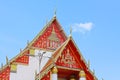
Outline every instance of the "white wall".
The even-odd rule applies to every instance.
[[[16,73],[12,73],[11,71],[10,75],[10,80],[35,80],[35,71],[36,69],[38,74],[39,70],[39,57],[37,56],[36,57],[30,56],[29,59],[29,64],[27,65],[22,65],[18,64],[17,67],[17,72]],[[49,59],[50,58],[43,57],[42,60],[40,67],[40,69],[42,69],[46,63]],[[39,55],[38,54],[38,53],[42,53],[44,51],[35,50],[35,55]],[[51,52],[47,52],[43,55],[46,56],[51,57]]]

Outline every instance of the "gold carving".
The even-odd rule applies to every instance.
[[[54,27],[53,28],[51,35],[47,38],[50,40],[55,41],[59,41],[59,40],[55,32]]]
[[[62,62],[66,64],[75,64],[75,60],[70,54],[69,49],[67,49],[67,53],[62,55],[61,58],[62,58],[61,61]]]
[[[59,39],[56,34],[54,27],[53,28],[51,34],[48,38],[50,46],[49,47],[53,49],[57,48],[58,47],[60,43],[59,44]]]

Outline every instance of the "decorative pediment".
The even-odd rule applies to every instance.
[[[72,68],[80,68],[79,60],[78,62],[77,60],[77,56],[75,54],[77,53],[75,53],[67,46],[66,46],[61,55],[61,57],[60,55],[56,63],[58,66],[62,66]]]
[[[66,39],[67,38],[61,27],[58,22],[56,18],[53,18],[46,26],[42,31],[40,34],[39,32],[39,34],[35,40],[33,40],[32,46],[35,47],[43,49],[47,49],[54,50],[62,44]]]

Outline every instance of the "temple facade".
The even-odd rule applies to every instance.
[[[79,49],[75,43],[71,35],[69,36],[67,36],[59,23],[55,15],[44,27],[34,39],[30,42],[29,42],[25,48],[26,49],[21,50],[19,54],[10,60],[6,57],[6,65],[2,65],[0,69],[0,80],[97,80],[96,75],[95,77],[94,72],[91,71],[89,67],[89,63],[86,62]]]

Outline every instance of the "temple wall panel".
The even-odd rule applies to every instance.
[[[42,69],[45,64],[48,60],[49,58],[44,57],[42,58],[40,67],[39,69],[39,59],[38,55],[37,57],[38,53],[43,53],[44,51],[37,50],[33,51],[35,52],[34,56],[29,56],[29,64],[27,65],[21,64],[17,64],[17,71],[15,72],[11,72],[10,75],[10,80],[17,80],[15,79],[20,80],[35,80],[35,72],[36,70],[38,74],[40,68],[41,69]],[[47,52],[43,55],[45,56],[49,56],[50,58],[51,54],[50,52]]]

